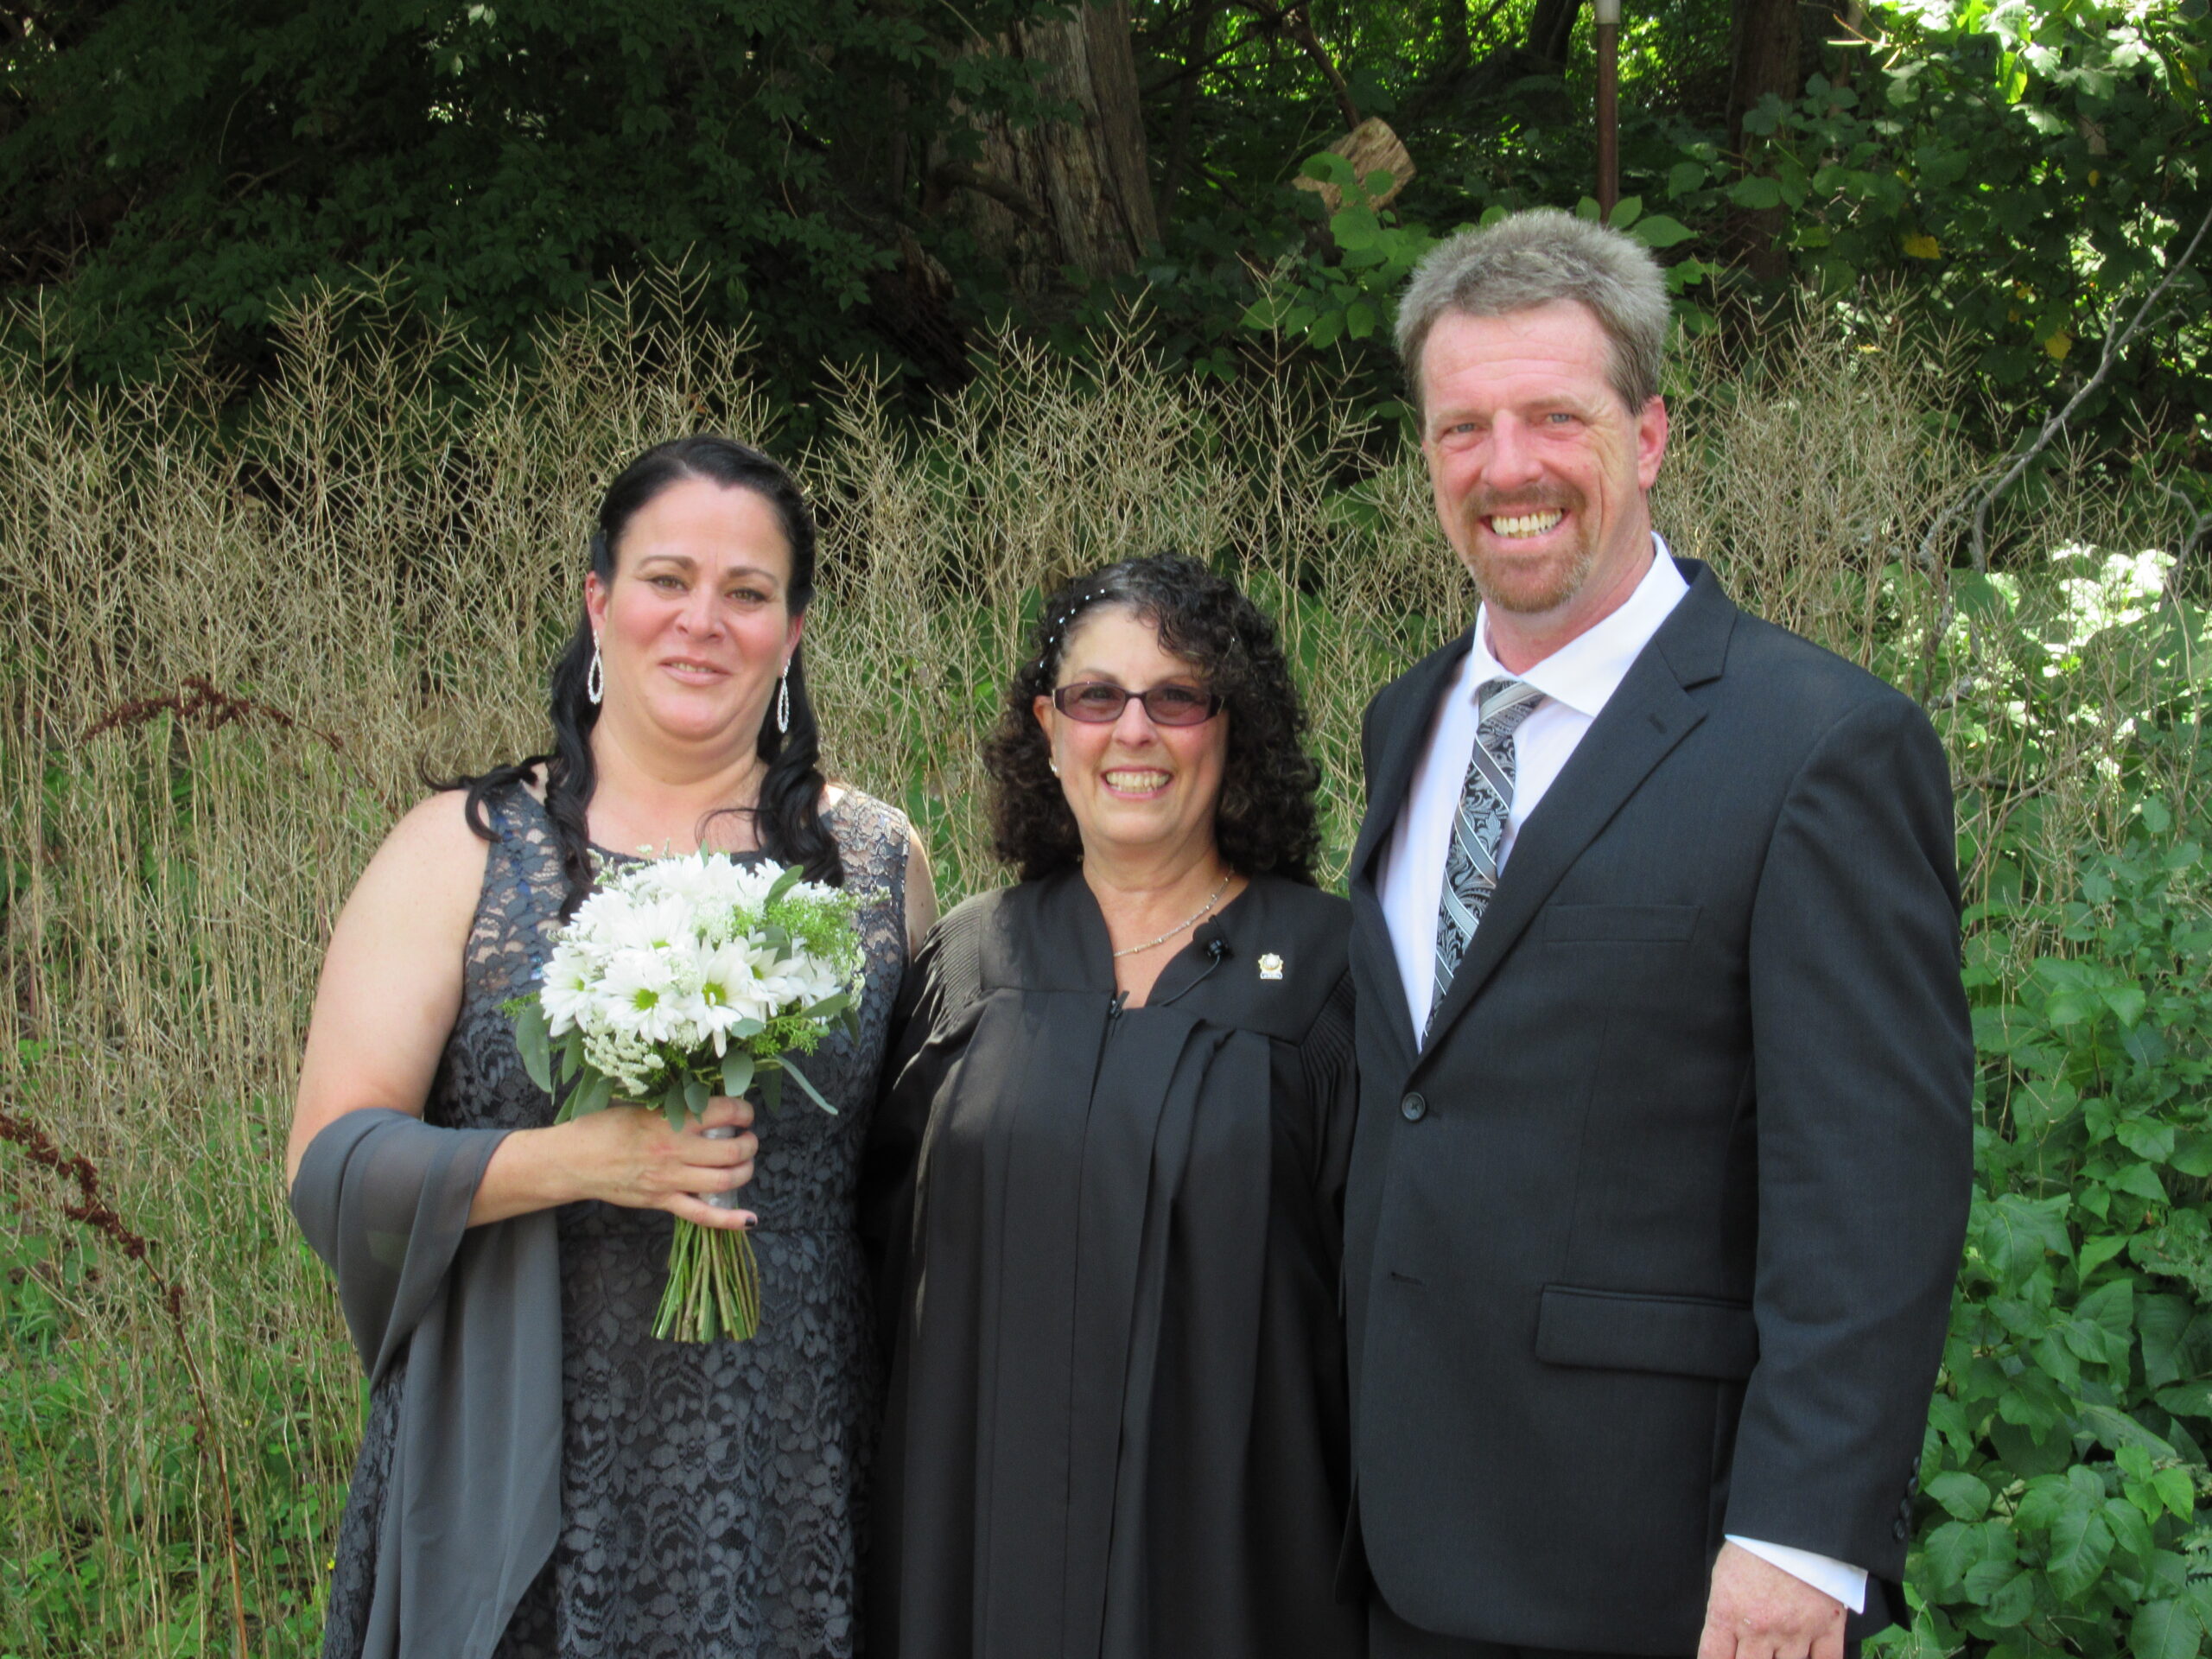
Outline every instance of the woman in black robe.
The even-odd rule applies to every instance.
[[[1023,878],[948,915],[918,957],[871,1149],[893,1376],[876,1495],[868,1615],[872,1659],[1344,1659],[1363,1651],[1363,1617],[1333,1593],[1347,1494],[1345,1379],[1337,1306],[1341,1201],[1353,1111],[1347,906],[1312,887],[1317,769],[1299,747],[1304,717],[1272,624],[1232,586],[1186,558],[1119,563],[1076,583],[1046,607],[1035,657],[1017,673],[990,753],[996,849]]]

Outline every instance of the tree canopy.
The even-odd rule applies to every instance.
[[[957,385],[990,327],[1079,332],[1138,312],[1166,355],[1204,374],[1236,375],[1270,331],[1389,396],[1384,325],[1403,268],[1436,235],[1504,207],[1579,202],[1592,193],[1591,22],[1580,0],[1120,0],[1076,9],[1031,0],[14,0],[0,56],[0,289],[43,302],[37,325],[80,374],[141,375],[190,334],[250,371],[267,352],[270,317],[313,286],[382,277],[502,343],[623,277],[681,263],[706,274],[706,315],[755,327],[784,396],[801,401],[829,365],[873,357],[918,386]],[[2093,374],[2113,311],[2163,273],[2211,208],[2204,0],[1649,0],[1622,28],[1622,218],[1669,260],[1689,327],[1755,325],[1761,299],[1800,283],[1844,306],[1913,305],[1967,340],[1985,392],[2000,410],[2055,404]],[[2148,435],[2193,461],[2212,430],[2204,284],[2192,272],[2172,288],[2181,320],[2144,329],[2077,416],[2109,441]],[[1319,153],[1373,117],[1403,144],[1400,162],[1363,178]]]

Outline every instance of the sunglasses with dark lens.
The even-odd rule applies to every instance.
[[[1140,698],[1151,721],[1161,727],[1195,726],[1213,717],[1224,705],[1221,695],[1183,683],[1159,684],[1140,694],[1106,682],[1079,682],[1058,687],[1052,693],[1052,704],[1061,714],[1083,723],[1109,723],[1118,720],[1132,696]]]

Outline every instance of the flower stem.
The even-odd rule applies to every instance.
[[[681,1219],[676,1223],[671,1244],[667,1281],[652,1332],[657,1339],[702,1343],[723,1337],[737,1341],[748,1340],[759,1329],[760,1288],[758,1262],[748,1235],[741,1230],[707,1229]]]

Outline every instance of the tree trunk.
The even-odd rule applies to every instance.
[[[1538,0],[1531,14],[1526,49],[1536,57],[1554,65],[1564,65],[1567,59],[1573,30],[1581,6],[1581,0]]]
[[[949,210],[964,220],[982,249],[1001,261],[1016,291],[1033,295],[1059,285],[1061,268],[1074,264],[1096,277],[1128,273],[1158,234],[1149,183],[1127,0],[1098,0],[1067,21],[1019,24],[1001,49],[1039,66],[1045,94],[1075,105],[1076,118],[1017,129],[1001,119],[982,124],[981,151],[973,165],[938,158],[931,182],[950,194]]]
[[[1747,149],[1743,120],[1770,92],[1790,103],[1802,92],[1805,79],[1800,0],[1734,0],[1732,25],[1732,77],[1727,115],[1730,149],[1743,156],[1747,169],[1756,170],[1756,153],[1764,143],[1755,137]],[[1786,224],[1786,211],[1778,207],[1739,213],[1727,229],[1735,259],[1762,282],[1777,282],[1788,273],[1788,253],[1781,240]]]
[[[1187,22],[1184,73],[1177,90],[1168,156],[1163,170],[1158,207],[1158,223],[1162,227],[1168,224],[1188,156],[1190,132],[1199,90],[1199,82],[1212,21],[1219,8],[1220,0],[1192,0]]]
[[[1800,0],[1734,0],[1732,20],[1732,79],[1727,114],[1730,147],[1739,152],[1743,147],[1743,118],[1770,92],[1791,103],[1802,93],[1805,81]]]

